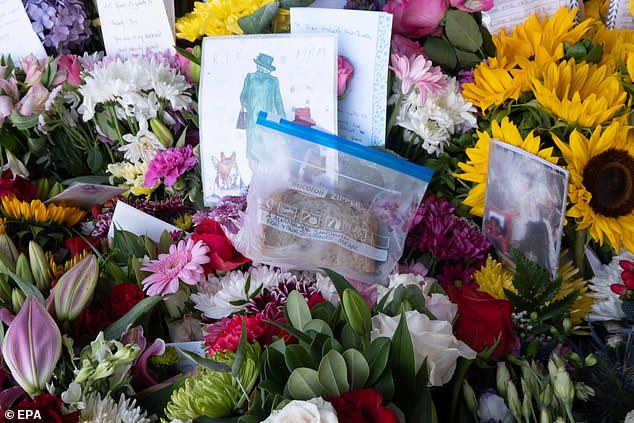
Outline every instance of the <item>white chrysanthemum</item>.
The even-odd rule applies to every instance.
[[[252,267],[248,272],[244,273],[238,270],[229,272],[220,278],[209,276],[207,281],[200,282],[197,286],[198,292],[191,295],[190,297],[194,304],[196,309],[200,311],[207,317],[213,319],[220,319],[243,309],[245,304],[234,304],[237,302],[246,302],[257,291],[271,287],[279,282],[283,275],[280,271],[276,271],[265,265],[258,267]],[[249,289],[246,293],[246,282],[249,275],[251,276]]]
[[[151,67],[150,77],[152,87],[158,97],[169,102],[174,110],[178,111],[188,108],[192,101],[188,93],[190,85],[186,80],[184,76],[173,69],[165,65],[159,66]]]
[[[449,142],[453,134],[475,127],[476,123],[475,110],[471,103],[465,101],[459,90],[459,85],[454,78],[447,78],[444,88],[437,93],[428,95],[423,105],[421,107],[421,99],[419,90],[413,90],[403,98],[395,123],[406,129],[406,137],[412,142],[417,142],[416,137],[421,139],[421,147],[431,154],[438,154],[442,152]]]
[[[100,398],[99,394],[93,393],[85,401],[85,407],[81,411],[80,422],[85,423],[91,422],[98,423],[106,422],[117,423],[151,423],[153,420],[147,416],[147,413],[136,406],[136,401],[127,398],[122,394],[117,404],[109,395],[102,399]]]
[[[339,296],[333,283],[330,278],[320,273],[317,273],[315,285],[322,296],[325,300],[331,303],[335,306],[339,304],[340,300]]]
[[[619,320],[623,319],[625,315],[621,307],[622,302],[617,295],[611,291],[610,285],[621,281],[621,275],[622,269],[619,265],[619,261],[624,260],[634,260],[634,255],[622,248],[621,254],[613,257],[610,263],[602,267],[588,283],[590,291],[587,295],[595,299],[592,305],[592,310],[588,317],[589,321],[596,321]]]
[[[153,133],[148,130],[148,125],[146,120],[142,120],[140,123],[140,129],[136,135],[128,134],[123,135],[123,140],[127,142],[126,145],[119,147],[118,151],[124,151],[124,158],[134,163],[140,161],[149,162],[161,151],[165,149],[165,147]]]

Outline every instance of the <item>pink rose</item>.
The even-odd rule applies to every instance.
[[[70,54],[62,56],[58,61],[57,65],[58,67],[58,73],[52,85],[58,85],[67,82],[74,87],[78,87],[82,82],[80,75],[82,69],[80,63],[77,59],[77,56]]]
[[[410,39],[402,36],[398,34],[393,34],[391,41],[391,53],[406,57],[415,56],[419,56],[423,55],[424,48],[417,42]]]
[[[493,7],[494,0],[450,0],[451,6],[464,11],[472,13],[482,11],[487,11]]]
[[[347,59],[343,56],[339,55],[338,58],[338,96],[340,97],[344,94],[349,83],[352,78],[354,71],[353,67]]]
[[[383,9],[393,15],[393,32],[412,39],[416,39],[426,35],[434,34],[438,29],[441,21],[449,7],[449,0],[388,0]]]
[[[164,177],[164,184],[170,186],[174,184],[179,176],[196,165],[197,160],[193,152],[192,147],[188,145],[184,147],[173,147],[156,155],[149,164],[145,179],[145,185],[151,187],[162,177]]]

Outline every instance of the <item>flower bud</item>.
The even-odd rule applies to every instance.
[[[0,233],[0,255],[4,258],[6,262],[9,266],[14,267],[18,256],[18,252],[16,247],[14,243],[9,235],[3,232],[4,233]]]
[[[478,408],[478,402],[474,391],[466,379],[463,382],[463,394],[467,407],[471,413],[475,415]]]
[[[63,185],[59,182],[56,182],[50,189],[48,195],[49,198],[53,197],[61,193],[64,189]]]
[[[547,409],[541,409],[540,418],[540,423],[550,423],[551,421],[550,415]]]
[[[525,381],[521,379],[521,384],[523,393],[522,404],[522,414],[525,420],[526,421],[530,421],[533,414],[532,405],[532,396]]]
[[[12,304],[12,308],[14,312],[18,312],[22,307],[25,301],[26,297],[22,290],[18,289],[19,288],[14,288],[12,291],[11,300]]]
[[[546,385],[543,390],[539,393],[538,398],[538,402],[540,406],[540,408],[549,408],[551,405],[553,398],[553,389],[551,385],[552,384],[546,384]]]
[[[571,331],[573,327],[571,319],[569,317],[565,317],[563,320],[562,324],[564,331],[565,334],[569,334]]]
[[[519,399],[517,390],[513,382],[509,380],[506,385],[507,398],[507,402],[512,415],[517,421],[521,421],[522,415],[522,405]]]
[[[30,266],[34,281],[38,289],[42,291],[48,290],[50,287],[51,276],[49,264],[42,247],[36,241],[29,241],[29,258]]]
[[[79,315],[83,308],[87,306],[91,300],[97,283],[99,269],[96,257],[91,254],[83,259],[60,277],[54,289],[54,295],[55,309],[59,320],[64,321],[72,321]]]
[[[20,253],[16,261],[16,269],[15,273],[20,277],[26,281],[34,285],[34,280],[31,271],[29,261],[24,253]]]
[[[510,375],[507,367],[505,362],[498,361],[497,365],[496,380],[497,391],[503,396],[506,397],[507,393],[506,390],[507,382],[510,381]]]
[[[2,345],[2,354],[11,374],[17,383],[31,396],[41,393],[45,388],[61,356],[62,348],[61,334],[57,325],[41,303],[36,300],[33,296],[29,296],[8,329]]]
[[[555,380],[553,385],[554,391],[555,396],[563,402],[566,403],[571,403],[575,396],[575,391],[574,386],[567,371],[563,368],[560,368],[555,376]]]
[[[362,339],[368,336],[371,328],[371,314],[368,306],[366,302],[357,291],[350,289],[345,289],[342,296],[342,303],[345,316],[350,326],[357,335]]]
[[[595,390],[591,387],[587,385],[582,382],[576,382],[575,385],[575,391],[577,399],[578,399],[582,401],[586,401],[591,397],[595,395]]]
[[[597,360],[594,354],[589,354],[585,359],[585,366],[591,367],[596,365],[597,364]]]
[[[174,140],[174,138],[172,133],[167,126],[156,117],[150,119],[150,126],[154,134],[161,143],[166,147],[172,147]]]

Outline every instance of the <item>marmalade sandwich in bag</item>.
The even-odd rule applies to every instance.
[[[413,164],[392,154],[358,144],[319,130],[292,122],[261,111],[257,122],[262,128],[261,135],[248,153],[253,175],[248,193],[246,215],[244,225],[235,239],[236,249],[254,261],[286,268],[316,270],[329,268],[348,278],[368,283],[387,284],[389,275],[402,254],[406,236],[433,172],[428,168]]]

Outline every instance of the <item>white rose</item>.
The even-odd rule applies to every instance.
[[[431,320],[427,316],[416,311],[409,311],[404,313],[412,341],[416,371],[420,369],[426,356],[427,362],[429,381],[430,386],[441,386],[450,381],[455,370],[457,360],[460,356],[470,359],[476,358],[476,352],[464,343],[456,339],[453,334],[451,324],[443,320]],[[372,325],[371,338],[385,337],[392,338],[400,320],[400,315],[393,317],[382,314],[372,317]]]
[[[306,401],[294,400],[285,405],[282,409],[273,411],[271,415],[261,423],[338,423],[336,412],[331,404],[319,397]]]

